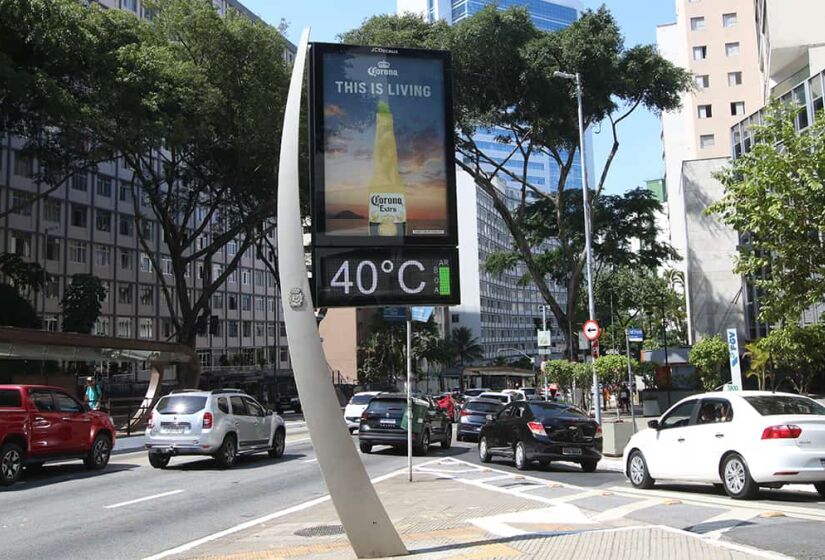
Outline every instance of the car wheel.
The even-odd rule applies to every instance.
[[[234,435],[227,435],[224,439],[215,456],[215,459],[221,468],[230,468],[235,465],[237,449]]]
[[[726,458],[723,465],[722,474],[723,485],[726,492],[729,496],[735,499],[750,499],[756,496],[758,492],[758,486],[750,475],[749,471],[744,459],[739,454],[733,453]]]
[[[456,441],[458,442],[462,442],[464,441],[464,437],[462,434],[458,433],[456,436]]]
[[[269,457],[274,458],[279,458],[283,455],[285,448],[285,430],[281,428],[278,428],[273,436],[273,440],[272,445],[268,452]]]
[[[821,497],[825,498],[825,481],[821,482],[814,483],[814,486],[817,491],[820,495]]]
[[[442,449],[450,449],[452,442],[452,425],[448,425],[445,431],[445,435],[441,442]]]
[[[488,448],[487,437],[481,437],[479,441],[478,452],[479,450],[479,458],[482,463],[490,463],[492,459]]]
[[[0,485],[7,486],[12,484],[18,480],[23,470],[23,453],[21,447],[13,443],[9,443],[0,447]]]
[[[519,441],[516,444],[514,450],[514,457],[515,467],[519,470],[528,470],[530,462],[527,458],[526,449],[523,443]]]
[[[108,436],[100,433],[95,439],[88,454],[84,459],[84,464],[88,470],[99,470],[105,468],[109,461],[111,453],[111,442]]]
[[[149,462],[151,466],[157,469],[162,469],[166,468],[170,461],[171,457],[169,454],[163,453],[149,453],[148,456]]]
[[[648,489],[654,487],[655,481],[650,475],[644,457],[640,451],[636,450],[630,454],[628,465],[628,476],[632,485],[637,488]]]
[[[582,472],[591,473],[596,471],[598,462],[597,460],[585,460],[581,462]]]
[[[420,445],[415,449],[417,455],[425,456],[427,455],[430,443],[430,434],[428,429],[423,429],[420,441]]]
[[[372,452],[372,444],[367,442],[359,442],[359,447],[361,452],[368,454]]]

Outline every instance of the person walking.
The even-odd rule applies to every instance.
[[[630,393],[627,385],[623,383],[619,391],[620,411],[630,413]]]
[[[88,405],[93,410],[99,410],[101,405],[101,391],[95,380],[91,375],[85,379],[86,388],[84,396],[84,403]]]

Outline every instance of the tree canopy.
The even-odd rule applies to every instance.
[[[726,364],[728,364],[730,354],[728,344],[722,337],[718,336],[707,337],[695,343],[692,347],[689,354],[689,360],[696,368],[705,391],[712,391],[722,385],[723,371]]]
[[[74,274],[71,283],[67,287],[60,303],[63,313],[63,322],[62,327],[63,331],[90,334],[101,312],[101,304],[107,296],[106,286],[100,278],[90,274]]]

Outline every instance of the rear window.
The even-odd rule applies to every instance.
[[[350,404],[357,405],[364,405],[369,403],[376,395],[355,395],[350,399]]]
[[[2,389],[0,392],[0,408],[9,408],[11,407],[18,408],[22,406],[20,391],[15,389]]]
[[[763,416],[786,415],[825,415],[825,407],[814,400],[802,397],[784,396],[758,396],[744,397],[745,400]]]
[[[161,414],[192,414],[202,410],[205,406],[207,400],[207,396],[197,396],[176,395],[163,397],[159,402],[155,410]]]
[[[505,404],[509,402],[509,400],[508,396],[504,395],[482,394],[480,396],[481,398],[499,400],[500,402],[505,403]]]
[[[574,407],[559,404],[550,402],[531,402],[528,406],[535,417],[544,417],[560,415],[588,417],[584,412]]]
[[[465,407],[467,410],[480,412],[489,413],[497,412],[502,406],[499,404],[480,402],[469,402]]]
[[[524,388],[522,390],[524,394],[529,396],[536,395],[536,390],[533,388]]]
[[[378,413],[403,411],[406,407],[406,400],[379,400],[373,399],[369,404],[368,411]]]

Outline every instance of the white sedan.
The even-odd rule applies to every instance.
[[[750,391],[697,394],[682,400],[669,409],[660,419],[648,422],[649,428],[633,436],[625,448],[623,457],[625,473],[633,486],[639,488],[651,488],[657,479],[680,480],[720,484],[730,497],[745,499],[755,497],[760,486],[778,488],[786,484],[813,484],[819,493],[825,498],[825,406],[809,398],[791,394]]]
[[[351,433],[359,429],[361,416],[366,409],[373,397],[377,396],[381,392],[375,391],[370,392],[362,392],[354,394],[348,403],[345,408],[344,415],[347,426]]]

